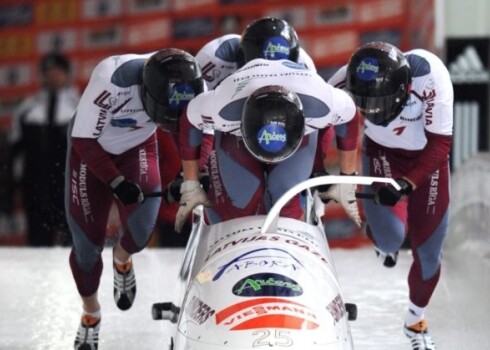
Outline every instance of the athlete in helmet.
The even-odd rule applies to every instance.
[[[304,49],[300,47],[298,37],[293,27],[284,20],[272,17],[263,17],[252,22],[245,28],[241,34],[227,34],[212,40],[203,46],[196,55],[196,59],[201,67],[208,90],[214,89],[219,83],[246,63],[251,60],[257,58],[261,58],[273,60],[282,59],[287,59],[305,66],[310,69],[315,70],[314,62]]]
[[[299,39],[294,29],[285,21],[281,19],[270,17],[265,17],[256,20],[249,24],[242,33],[238,50],[238,63],[239,67],[252,60],[258,58],[262,58],[270,60],[287,59],[294,62],[298,62],[300,53]]]
[[[226,79],[213,90],[201,94],[189,103],[185,117],[181,118],[180,149],[183,162],[184,182],[181,188],[181,204],[176,219],[176,231],[178,231],[194,207],[200,204],[207,205],[206,213],[211,223],[264,212],[264,194],[270,197],[271,206],[292,186],[310,177],[316,150],[318,131],[332,125],[342,125],[352,120],[356,115],[353,101],[345,92],[326,83],[321,76],[299,64],[288,60],[268,60],[259,58],[251,61]],[[207,195],[198,184],[198,148],[203,131],[212,128],[215,133],[215,151],[209,157],[210,189]],[[303,214],[299,196],[282,209],[281,216],[300,219]],[[353,192],[350,207],[353,220],[361,223]],[[355,172],[355,163],[343,171]]]
[[[412,77],[409,64],[404,55],[396,48],[386,43],[369,43],[358,50],[352,55],[347,68],[346,87],[351,94],[359,110],[366,118],[370,122],[376,125],[387,125],[400,114],[409,96],[410,86]]]
[[[251,22],[240,35],[234,34],[228,34],[208,42],[195,56],[203,72],[203,77],[209,90],[216,88],[224,79],[250,60],[257,58],[261,58],[270,60],[285,59],[298,63],[311,70],[316,71],[314,62],[304,49],[300,47],[298,37],[293,27],[284,20],[272,17],[264,17]],[[325,173],[324,164],[326,164],[327,151],[331,144],[334,137],[336,138],[336,145],[339,152],[339,166],[341,174],[350,175],[356,174],[359,127],[357,114],[351,121],[335,128],[329,127],[319,130],[317,149],[312,173]],[[320,193],[320,197],[325,200],[333,199],[341,203],[348,215],[359,227],[357,208],[353,208],[355,186],[350,184],[335,185],[327,192]],[[209,141],[210,137],[205,130],[205,141]],[[212,153],[207,147],[204,153]],[[271,197],[266,195],[265,200]]]
[[[101,253],[105,244],[107,220],[115,197],[123,233],[113,249],[114,299],[120,310],[127,310],[132,306],[136,292],[136,281],[131,256],[144,248],[153,230],[160,205],[160,198],[144,198],[143,193],[157,191],[161,189],[156,133],[157,123],[176,123],[179,113],[191,99],[203,90],[198,64],[188,52],[176,49],[165,49],[158,52],[138,55],[130,54],[109,57],[100,62],[94,69],[71,123],[69,133],[68,166],[65,179],[67,220],[73,237],[73,248],[70,255],[70,264],[76,286],[83,303],[82,319],[75,340],[74,349],[97,348],[101,315],[97,292],[102,272]]]
[[[166,125],[170,127],[175,124],[187,103],[204,89],[199,66],[195,58],[185,51],[177,49],[166,49],[158,52],[151,56],[146,62],[143,68],[141,91],[141,96],[144,108],[152,120],[159,124]]]
[[[449,194],[449,168],[448,161],[452,138],[453,114],[453,89],[448,71],[440,59],[426,50],[416,49],[403,53],[393,45],[382,42],[372,42],[362,46],[355,51],[347,65],[340,69],[329,81],[333,85],[344,85],[353,97],[359,112],[366,117],[362,159],[364,176],[393,177],[401,187],[400,191],[390,185],[368,187],[364,191],[375,193],[379,205],[369,200],[363,200],[363,206],[367,223],[367,234],[375,245],[376,253],[387,267],[395,266],[399,251],[407,234],[411,245],[413,260],[408,277],[409,299],[404,331],[411,340],[413,349],[434,350],[435,346],[427,327],[424,313],[440,277],[442,247],[448,224]]]
[[[243,141],[245,146],[252,155],[259,160],[268,163],[277,163],[286,159],[293,155],[300,145],[304,134],[305,125],[303,109],[301,101],[297,95],[281,86],[265,86],[257,90],[248,97],[243,108],[241,122],[241,130]]]

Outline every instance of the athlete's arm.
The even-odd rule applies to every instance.
[[[451,148],[452,139],[452,135],[442,135],[431,133],[426,131],[427,142],[426,146],[417,160],[416,164],[410,172],[404,176],[413,186],[413,189],[425,183],[436,170],[448,160],[448,156]]]
[[[122,175],[115,165],[106,151],[104,150],[96,139],[72,137],[72,147],[86,164],[91,172],[104,183],[109,184],[112,180],[121,175]]]

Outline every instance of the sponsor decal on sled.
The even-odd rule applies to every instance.
[[[229,248],[237,246],[246,243],[262,241],[277,242],[283,242],[287,244],[292,245],[300,249],[302,249],[314,255],[318,258],[324,263],[328,263],[327,259],[318,251],[314,249],[309,245],[295,239],[289,238],[285,238],[281,236],[277,235],[268,235],[260,234],[255,236],[239,238],[241,239],[232,240],[218,247],[209,254],[208,255],[205,260],[207,261],[211,258],[217,254],[222,252]]]
[[[243,270],[255,267],[264,268],[274,268],[289,269],[295,271],[303,267],[302,263],[293,255],[284,249],[274,248],[259,248],[247,252],[236,257],[225,264],[219,267],[213,278],[213,282],[217,280],[225,273],[232,271],[236,271]]]
[[[335,323],[339,322],[342,317],[346,314],[346,310],[345,305],[340,295],[338,293],[334,299],[330,301],[326,307],[327,311],[331,314],[333,318]]]
[[[274,273],[260,273],[248,276],[242,279],[235,284],[232,289],[232,293],[235,295],[245,297],[268,296],[295,297],[303,294],[303,288],[294,280],[283,275]]]
[[[279,298],[257,298],[234,304],[216,313],[215,316],[216,324],[226,327],[231,331],[240,330],[271,328],[278,328],[298,330],[312,330],[318,328],[319,326],[315,312],[306,306],[290,300]]]
[[[188,306],[187,312],[191,319],[195,321],[200,325],[204,323],[210,317],[215,314],[215,310],[213,309],[203,301],[194,295]]]

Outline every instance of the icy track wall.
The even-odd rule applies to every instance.
[[[490,153],[480,153],[469,159],[452,174],[450,220],[448,236],[446,240],[446,249],[451,250],[462,250],[478,256],[484,259],[490,264]]]

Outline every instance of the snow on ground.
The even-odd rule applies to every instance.
[[[81,305],[68,264],[69,248],[5,248],[0,248],[0,315],[0,350],[62,350],[71,349],[81,313]],[[407,298],[406,275],[411,262],[411,255],[405,251],[399,256],[399,262],[395,268],[387,269],[377,260],[371,247],[351,250],[333,249],[332,253],[346,302],[356,303],[358,307],[358,319],[351,324],[356,350],[410,350],[409,343],[402,330]],[[175,282],[183,249],[172,249],[149,248],[135,256],[135,268],[137,276],[138,294],[133,308],[125,312],[121,311],[115,306],[112,295],[111,248],[103,251],[104,270],[99,291],[103,315],[99,350],[143,350],[166,349],[166,341],[169,331],[164,321],[154,321],[151,317],[151,307],[154,302],[170,301],[175,293]],[[429,324],[439,350],[485,349],[490,342],[489,325],[490,313],[490,263],[483,258],[475,258],[471,251],[463,247],[446,252],[444,258],[442,277],[427,313]]]

